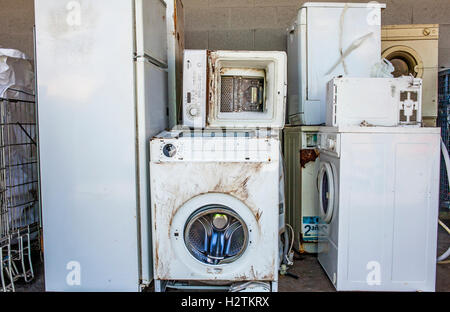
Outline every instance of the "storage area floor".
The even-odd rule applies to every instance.
[[[334,287],[329,280],[317,260],[316,256],[307,254],[300,256],[296,256],[295,265],[288,270],[299,277],[299,280],[289,276],[281,276],[279,282],[279,292],[325,292],[334,291]],[[16,292],[41,292],[45,290],[44,281],[44,273],[43,264],[40,260],[39,256],[35,256],[33,260],[35,272],[35,278],[33,282],[28,284],[16,282]],[[436,292],[450,292],[450,264],[437,264]],[[444,253],[450,246],[450,235],[439,226],[438,254]],[[445,224],[450,225],[450,220],[446,220]]]
[[[279,282],[279,292],[321,292],[336,291],[324,271],[318,262],[316,256],[312,255],[303,255],[299,257],[296,255],[297,259],[294,264],[294,266],[288,271],[293,273],[299,277],[299,280],[288,276],[281,276]],[[438,264],[436,272],[436,292],[450,292],[450,264]],[[441,255],[450,247],[450,235],[441,227],[439,227],[438,238],[438,254]],[[450,224],[450,219],[444,222],[449,226]]]

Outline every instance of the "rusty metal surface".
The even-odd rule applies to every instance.
[[[300,163],[302,168],[305,168],[306,164],[310,163],[308,162],[313,162],[318,158],[320,154],[318,150],[316,149],[302,149],[300,152]]]

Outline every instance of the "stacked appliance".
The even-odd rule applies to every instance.
[[[151,162],[150,167],[155,291],[163,291],[167,288],[210,288],[237,291],[277,291],[278,271],[280,260],[279,237],[284,228],[284,216],[283,195],[279,188],[282,177],[282,167],[280,157],[280,132],[284,124],[286,93],[286,54],[282,52],[265,52],[186,50],[184,64],[183,108],[183,126],[168,132],[164,132],[152,139],[150,145]]]
[[[386,5],[377,3],[305,3],[300,9],[296,18],[287,32],[288,54],[289,67],[288,72],[288,113],[289,123],[284,132],[284,151],[287,167],[287,183],[286,196],[288,221],[294,228],[296,245],[300,251],[312,253],[317,251],[318,210],[316,181],[313,173],[318,165],[317,136],[319,125],[325,124],[327,116],[326,107],[327,84],[332,78],[340,76],[351,77],[370,77],[373,65],[379,62],[381,53],[381,10]]]
[[[294,125],[320,125],[325,123],[326,107],[326,84],[331,78],[339,76],[360,77],[370,77],[373,65],[380,61],[381,49],[381,9],[385,8],[385,4],[373,3],[313,3],[306,3],[300,8],[297,18],[289,29],[287,34],[289,66],[288,75],[288,108],[289,124]]]
[[[382,57],[390,61],[394,66],[395,70],[393,73],[394,77],[398,77],[402,75],[412,75],[423,80],[423,125],[426,127],[436,127],[436,122],[438,114],[438,54],[439,32],[439,25],[435,24],[417,24],[413,25],[391,25],[383,26],[381,35],[382,43]]]
[[[173,29],[167,29],[167,15],[172,16],[174,5],[169,10],[163,0],[81,0],[75,1],[43,0],[35,2],[38,109],[40,146],[39,150],[45,262],[45,285],[47,291],[137,291],[149,285],[153,278],[151,239],[149,169],[149,139],[167,127],[167,95],[168,71],[175,70]],[[168,37],[172,44],[168,49]]]
[[[319,222],[318,205],[318,193],[315,181],[315,177],[319,163],[318,141],[318,136],[319,126],[287,126],[284,130],[284,150],[286,170],[286,222],[292,226],[294,231],[294,243],[299,252],[317,253],[318,226]]]
[[[435,291],[437,228],[439,197],[440,134],[439,128],[421,128],[421,98],[422,80],[411,77],[395,78],[338,78],[329,82],[328,115],[327,127],[319,128],[320,165],[317,174],[318,197],[320,215],[318,260],[337,290],[352,291]]]

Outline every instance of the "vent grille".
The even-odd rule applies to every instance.
[[[264,78],[256,78],[236,76],[221,76],[221,93],[220,110],[222,113],[237,112],[264,112],[265,92]]]
[[[232,112],[234,111],[233,88],[233,77],[222,77],[221,84],[221,112]]]

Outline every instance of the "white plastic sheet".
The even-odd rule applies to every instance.
[[[0,97],[6,97],[6,92],[10,89],[8,97],[14,97],[18,96],[17,90],[30,94],[34,94],[34,71],[32,63],[26,55],[22,52],[17,50],[0,48]]]

